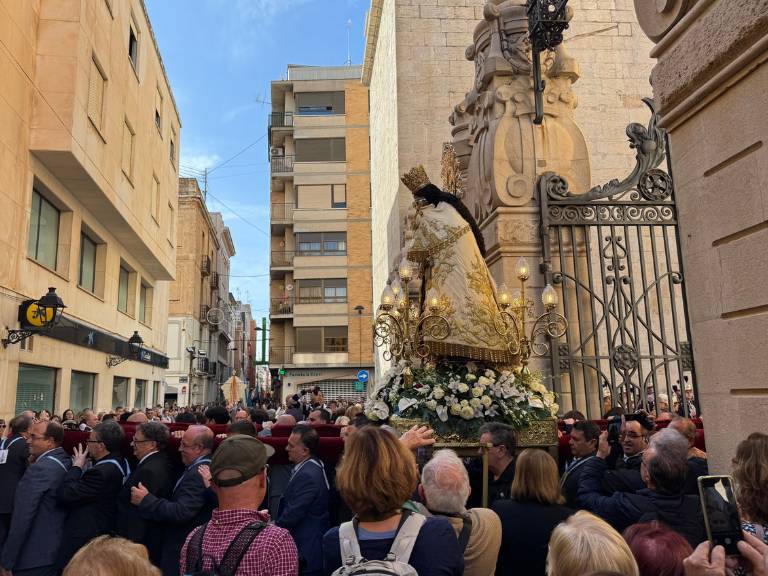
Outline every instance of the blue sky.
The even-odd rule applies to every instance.
[[[351,57],[354,64],[361,63],[364,49],[364,22],[370,0],[145,0],[182,121],[181,152],[181,175],[189,175],[205,168],[210,168],[208,205],[210,210],[221,212],[232,233],[237,254],[232,261],[230,289],[239,299],[251,303],[256,318],[268,315],[269,171],[266,136],[271,81],[284,77],[288,64],[343,65],[347,58],[347,21],[351,20]],[[220,165],[252,144],[258,142],[224,165]]]

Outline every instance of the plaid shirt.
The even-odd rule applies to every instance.
[[[288,531],[273,524],[269,524],[259,533],[237,569],[236,576],[298,576],[298,555],[296,546]],[[228,510],[215,509],[204,536],[203,543],[203,570],[209,570],[213,568],[211,557],[219,564],[222,560],[226,550],[240,531],[246,526],[256,521],[269,521],[269,516],[253,510],[242,509]],[[187,574],[186,560],[187,556],[187,548],[192,536],[203,527],[199,527],[188,535],[180,556],[180,575]]]

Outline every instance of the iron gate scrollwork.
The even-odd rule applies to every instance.
[[[598,186],[581,195],[569,192],[567,180],[553,173],[544,174],[538,181],[545,280],[558,289],[569,327],[563,340],[550,351],[553,381],[563,409],[579,409],[590,418],[602,417],[608,401],[629,411],[641,408],[661,412],[665,393],[669,411],[674,411],[677,400],[681,414],[696,414],[696,381],[693,368],[673,183],[670,170],[661,169],[665,159],[669,169],[665,132],[659,126],[652,100],[645,100],[652,113],[648,127],[632,123],[626,131],[636,155],[636,167],[626,178]]]

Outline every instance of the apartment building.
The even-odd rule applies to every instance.
[[[272,82],[269,145],[271,172],[271,237],[269,365],[283,370],[281,389],[273,391],[281,397],[318,384],[324,390],[327,398],[362,395],[356,376],[360,369],[373,370],[372,320],[370,186],[368,91],[360,82],[361,67],[319,67],[290,65],[286,79]]]
[[[175,276],[178,147],[180,135],[180,119],[147,14],[142,0],[83,2],[36,1],[0,3],[0,253],[0,317],[3,345],[0,349],[0,417],[6,418],[25,409],[54,411],[60,415],[66,408],[108,410],[119,405],[144,407],[163,398],[169,283]],[[29,300],[38,300],[52,286],[66,307],[56,326],[17,341],[20,312]],[[144,342],[140,347],[127,345],[134,333]]]

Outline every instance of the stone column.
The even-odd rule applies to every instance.
[[[768,406],[768,294],[764,288],[768,282],[768,151],[763,145],[768,133],[768,90],[768,0],[633,0],[641,27],[656,44],[650,55],[658,60],[651,76],[655,99],[669,136],[679,212],[680,231],[699,398],[704,420],[711,473],[727,473],[738,442],[754,431],[764,431]]]

